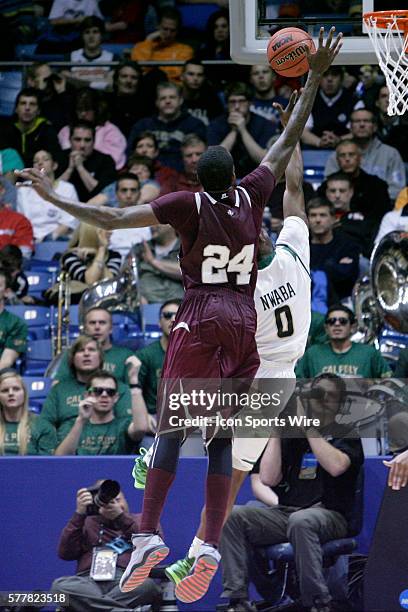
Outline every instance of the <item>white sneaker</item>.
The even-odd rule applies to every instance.
[[[129,592],[135,589],[142,584],[149,575],[152,568],[166,558],[169,553],[169,549],[164,543],[160,536],[153,534],[136,534],[131,537],[134,549],[127,567],[121,578],[119,586],[121,592]]]
[[[204,543],[200,547],[197,557],[188,575],[178,583],[175,590],[176,596],[181,602],[190,603],[199,600],[205,595],[209,587],[210,583],[218,568],[221,558],[217,549],[208,544]]]

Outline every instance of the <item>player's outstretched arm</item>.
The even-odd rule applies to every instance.
[[[331,27],[326,42],[324,42],[324,28],[320,28],[318,49],[312,55],[307,47],[306,52],[310,68],[307,80],[303,91],[301,103],[296,105],[289,120],[287,127],[276,142],[270,148],[261,163],[267,165],[275,177],[277,182],[284,172],[295,147],[302,134],[308,117],[312,109],[321,78],[324,73],[329,67],[341,49],[342,43],[342,32],[333,40],[335,28]]]
[[[19,188],[31,187],[44,199],[70,214],[81,221],[106,230],[111,230],[121,228],[144,227],[160,224],[153,212],[152,207],[148,204],[141,204],[137,206],[122,209],[103,206],[96,206],[75,201],[62,197],[55,192],[51,182],[42,171],[33,168],[29,168],[19,171],[14,171],[20,178],[24,179],[25,183],[16,183]]]

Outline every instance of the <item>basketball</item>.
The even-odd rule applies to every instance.
[[[306,31],[293,27],[281,29],[271,37],[267,49],[268,60],[271,67],[275,72],[283,76],[292,77],[298,77],[308,72],[309,66],[305,50],[306,45],[313,53],[316,49],[312,38]]]

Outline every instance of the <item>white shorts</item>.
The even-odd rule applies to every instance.
[[[250,472],[262,454],[270,437],[256,437],[256,432],[254,432],[254,437],[251,438],[238,436],[234,437],[232,447],[232,465],[234,469],[246,472]],[[293,393],[296,383],[296,379],[294,371],[294,364],[289,363],[275,364],[261,360],[255,379],[285,379],[279,390],[282,392],[280,402],[272,416],[277,416],[282,412]]]

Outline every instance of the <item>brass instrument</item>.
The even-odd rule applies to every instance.
[[[366,277],[357,282],[353,291],[353,301],[358,327],[358,332],[352,339],[358,342],[374,342],[381,350],[384,356],[394,360],[398,357],[399,350],[408,344],[408,337],[403,336],[408,333],[408,232],[394,231],[386,235],[382,239],[376,246],[371,256],[370,265],[370,278]]]
[[[57,318],[56,327],[54,321],[54,317],[51,318],[51,341],[53,353],[53,358],[44,375],[53,378],[58,369],[63,353],[70,346],[70,315],[71,293],[71,283],[69,275],[66,271],[61,270],[57,279],[58,287]]]

